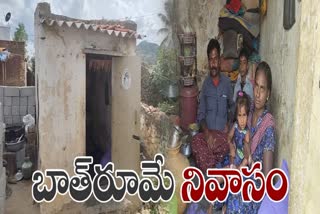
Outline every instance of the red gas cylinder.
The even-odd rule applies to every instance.
[[[198,87],[196,86],[191,86],[185,87],[187,86],[180,88],[180,122],[181,126],[184,130],[188,130],[188,128],[189,124],[194,123],[196,122],[197,112],[198,98],[197,100],[198,92]]]

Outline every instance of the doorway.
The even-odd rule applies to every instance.
[[[112,56],[88,54],[86,56],[86,155],[93,157],[94,164],[100,164],[105,165],[111,161],[111,97],[111,93],[112,57]],[[90,166],[90,174],[93,174],[93,170]]]

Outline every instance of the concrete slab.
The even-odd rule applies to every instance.
[[[22,124],[22,121],[21,116],[14,116],[12,117],[13,121],[13,124]]]
[[[20,111],[19,106],[12,106],[12,115],[15,116],[19,116],[20,115]]]
[[[7,106],[11,106],[12,104],[12,97],[4,97],[4,105]]]
[[[19,115],[23,117],[23,116],[27,115],[27,106],[20,106],[19,111]]]
[[[28,114],[30,114],[34,115],[35,113],[35,106],[28,106]]]
[[[4,113],[3,111],[4,116],[11,116],[12,115],[12,111],[11,106],[4,106]]]
[[[34,106],[36,104],[35,97],[36,96],[28,96],[28,105],[30,106]]]
[[[12,116],[5,116],[4,119],[4,123],[10,125],[14,122],[13,121]]]
[[[34,96],[35,94],[35,87],[21,87],[20,90],[20,96]]]
[[[19,92],[19,88],[15,87],[5,87],[4,90],[4,96],[12,96],[12,97],[14,96],[19,97],[20,93]]]
[[[24,96],[25,97],[20,97],[20,105],[23,106],[27,106],[28,104],[28,97]]]
[[[3,97],[4,95],[4,87],[0,87],[0,97]]]
[[[15,106],[19,106],[20,105],[19,102],[19,97],[12,97],[12,105]]]

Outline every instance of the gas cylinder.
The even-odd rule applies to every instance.
[[[185,86],[181,88],[180,93],[180,114],[181,124],[181,128],[185,130],[189,130],[188,129],[189,124],[197,122],[196,121],[197,114],[198,98],[197,100],[198,92],[198,87],[195,85],[191,86]]]

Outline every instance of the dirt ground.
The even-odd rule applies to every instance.
[[[32,182],[31,180],[25,181],[27,180],[24,180],[20,181],[16,184],[8,184],[8,187],[12,190],[6,191],[9,192],[9,197],[6,199],[5,204],[5,214],[20,214],[24,213],[29,214],[40,214],[40,209],[38,204],[33,204],[33,201],[31,193]],[[10,194],[11,191],[11,196]]]

